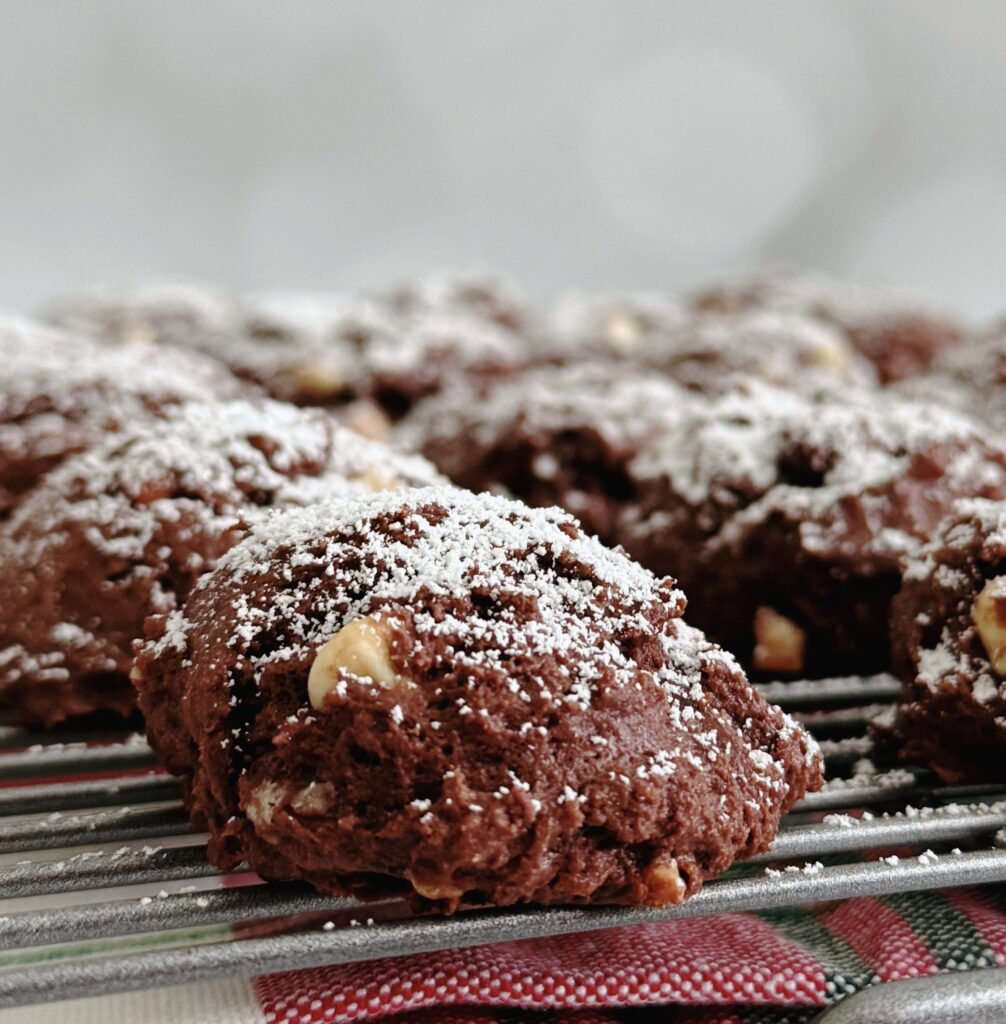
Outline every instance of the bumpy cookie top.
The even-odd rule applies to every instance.
[[[751,375],[768,382],[807,391],[840,383],[875,384],[877,376],[870,362],[856,352],[843,332],[799,309],[743,308],[716,316],[700,316],[660,294],[640,293],[623,295],[566,295],[552,309],[544,355],[559,359],[605,356],[632,360],[663,370],[682,385],[700,390],[724,390],[739,376]]]
[[[275,397],[306,404],[339,403],[359,397],[374,397],[405,405],[455,372],[510,366],[526,360],[522,339],[496,316],[487,315],[483,307],[495,293],[457,285],[453,288],[431,289],[402,293],[395,302],[327,292],[289,291],[262,292],[233,298],[185,286],[151,285],[119,291],[105,289],[63,302],[50,311],[50,317],[106,341],[165,344],[202,351],[224,363],[242,378],[259,384]]]
[[[0,513],[64,455],[86,448],[108,433],[160,414],[180,402],[232,397],[243,389],[222,365],[193,353],[104,346],[28,322],[3,320],[0,324],[0,466]]]
[[[263,400],[184,405],[166,419],[118,433],[53,470],[20,505],[0,533],[0,606],[0,632],[7,646],[0,660],[0,687],[26,680],[72,681],[76,674],[123,671],[128,667],[129,643],[139,635],[145,614],[172,609],[191,584],[253,522],[279,508],[323,502],[349,493],[440,482],[440,478],[424,459],[395,452],[335,424],[327,413]]]
[[[851,391],[811,399],[751,382],[750,386],[691,409],[650,440],[630,467],[638,479],[661,479],[695,508],[717,508],[723,526],[720,539],[777,515],[800,525],[803,546],[831,548],[850,530],[859,549],[896,553],[914,548],[921,528],[944,512],[955,497],[998,491],[1006,485],[1006,455],[986,437],[987,431],[967,417],[873,391]],[[842,501],[851,497],[861,504],[861,526],[844,522]],[[905,500],[892,502],[892,493],[906,487]]]
[[[449,352],[462,365],[514,361],[515,338],[508,311],[516,318],[519,303],[490,280],[442,277],[371,298],[331,292],[273,291],[234,297],[191,285],[152,283],[124,289],[100,288],[50,306],[48,319],[109,341],[145,344],[157,342],[202,350],[221,360],[245,377],[262,383],[280,397],[318,391],[321,398],[355,391],[374,374],[424,371],[428,359]]]
[[[424,594],[466,598],[475,593],[518,595],[527,601],[530,622],[519,622],[508,616],[497,621],[474,618],[467,622],[425,622],[433,632],[458,629],[457,657],[482,662],[532,649],[578,657],[578,641],[589,649],[597,646],[590,632],[609,610],[633,617],[663,606],[680,615],[685,596],[625,557],[581,535],[574,519],[556,509],[532,510],[516,502],[487,495],[476,496],[454,488],[430,488],[403,495],[371,496],[269,518],[221,561],[212,584],[213,588],[233,587],[235,639],[282,619],[287,647],[260,655],[265,663],[293,653],[309,653],[348,620],[389,604],[413,604]],[[268,607],[252,607],[242,588],[280,587],[294,599]],[[164,642],[182,642],[187,625],[179,615]],[[613,649],[615,663],[628,663]],[[617,632],[614,620],[603,632]]]
[[[424,312],[411,314],[398,322],[396,336],[381,338],[366,351],[365,364],[369,374],[386,378],[411,374],[426,378],[438,361],[466,370],[495,366],[506,367],[522,363],[528,358],[522,342],[513,332],[477,317],[461,312]]]
[[[559,355],[575,356],[585,354],[627,356],[644,356],[655,346],[661,346],[667,334],[686,323],[690,318],[686,309],[671,297],[657,292],[593,293],[576,291],[560,295],[546,313],[545,324],[550,346]]]
[[[159,519],[174,519],[181,505],[205,520],[205,524],[246,520],[287,505],[308,505],[345,492],[434,484],[442,479],[424,458],[395,451],[338,425],[327,413],[264,400],[184,404],[157,423],[146,423],[118,433],[53,470],[11,518],[8,533],[15,538],[26,530],[43,546],[69,521],[95,525],[88,535],[95,544],[120,557],[143,558],[146,542]]]
[[[397,336],[394,322],[377,305],[366,300],[335,293],[295,291],[253,293],[235,303],[234,321],[227,337],[219,341],[221,357],[242,376],[257,381],[277,397],[299,401],[322,401],[354,396],[368,372],[368,355],[373,348],[393,344]]]
[[[514,366],[527,359],[521,339],[508,329],[465,311],[419,310],[396,315],[369,301],[303,293],[276,294],[247,298],[243,305],[245,329],[254,340],[253,347],[244,342],[242,355],[234,349],[226,358],[279,396],[292,398],[371,397],[397,408],[467,372]]]
[[[659,580],[624,555],[582,535],[574,519],[556,509],[535,510],[506,499],[445,487],[359,497],[271,517],[258,524],[196,587],[185,609],[166,618],[162,637],[147,644],[153,658],[184,659],[194,651],[226,650],[257,678],[271,666],[310,665],[319,649],[351,622],[368,615],[370,622],[405,621],[414,645],[405,660],[446,649],[453,673],[473,680],[498,675],[528,707],[528,728],[547,708],[586,709],[610,687],[659,686],[675,725],[712,759],[717,757],[716,732],[693,736],[710,723],[694,709],[703,702],[702,670],[719,660],[733,674],[740,672],[732,658],[678,620],[685,600],[670,580]],[[785,785],[783,768],[763,749],[750,749],[753,772],[773,792]],[[649,751],[636,769],[641,773],[673,774],[678,751]],[[796,726],[779,716],[779,725],[788,737]]]
[[[458,273],[440,272],[411,281],[403,282],[377,295],[375,300],[400,313],[410,314],[423,313],[452,314],[461,312],[492,322],[511,330],[523,330],[534,320],[530,305],[511,282],[498,276],[476,272]]]
[[[868,386],[876,383],[876,374],[871,364],[854,350],[846,337],[834,327],[800,313],[769,310],[758,310],[710,318],[700,318],[680,327],[667,338],[662,349],[657,348],[649,360],[686,386],[708,391],[725,390],[747,377],[806,393],[849,384]]]
[[[875,365],[882,381],[887,383],[907,378],[926,370],[938,353],[963,341],[967,332],[965,325],[955,317],[914,297],[882,285],[834,281],[818,274],[779,271],[725,283],[692,297],[692,307],[701,313],[714,314],[749,309],[765,309],[806,314],[842,329],[856,348]]]
[[[899,386],[910,396],[968,411],[999,429],[1006,423],[1006,324],[998,324],[961,344],[947,348],[938,355],[928,373],[905,381]]]
[[[1001,323],[977,334],[964,345],[956,346],[940,354],[933,366],[934,374],[945,373],[963,382],[984,387],[1000,386],[1006,374],[1006,323]]]
[[[364,348],[374,336],[393,333],[392,320],[374,303],[333,293],[277,292],[254,294],[241,299],[198,286],[167,283],[148,283],[129,288],[101,288],[70,297],[49,308],[50,319],[104,341],[128,345],[167,345],[199,350],[223,362],[244,379],[264,385],[275,397],[324,399],[341,393],[351,385],[347,355]]]
[[[213,349],[216,334],[225,335],[231,331],[235,313],[233,302],[223,294],[205,286],[190,283],[165,281],[141,284],[130,288],[96,287],[52,303],[45,311],[46,319],[66,329],[123,344],[146,346],[166,343],[186,348]]]
[[[668,420],[680,415],[682,405],[692,400],[690,394],[666,378],[625,366],[599,362],[579,362],[561,366],[536,368],[500,382],[476,402],[468,388],[451,388],[421,404],[399,428],[400,439],[406,447],[422,448],[425,444],[457,442],[457,458],[464,461],[471,456],[471,446],[490,446],[515,433],[551,436],[566,430],[592,429],[616,449],[632,446]],[[445,448],[443,465],[450,472],[451,455]]]
[[[932,305],[916,295],[882,284],[839,280],[823,274],[782,268],[778,268],[714,285],[692,297],[692,304],[703,311],[734,311],[756,307],[794,313],[808,313],[828,319],[848,329],[870,326],[882,321],[909,316],[948,318],[947,312]]]
[[[238,391],[238,385],[220,364],[193,354],[172,351],[164,353],[118,349],[97,345],[85,338],[18,318],[0,317],[0,353],[4,371],[0,381],[0,422],[47,414],[65,415],[69,420],[82,420],[96,416],[107,422],[117,419],[117,407],[128,414],[132,407],[189,400],[203,400]]]
[[[4,312],[0,314],[0,353],[5,358],[12,358],[21,353],[39,352],[45,357],[51,352],[71,351],[81,341],[77,335],[13,313]]]

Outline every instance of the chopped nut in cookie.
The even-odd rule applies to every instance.
[[[681,903],[687,894],[687,888],[677,868],[676,864],[673,860],[668,864],[651,865],[643,874],[642,880],[647,890],[647,904],[655,906],[662,906]]]
[[[150,638],[138,656],[142,692],[164,695],[147,716],[147,736],[173,769],[185,776],[210,830],[209,857],[224,869],[243,862],[265,878],[308,881],[322,891],[371,898],[407,895],[419,908],[451,913],[461,904],[677,904],[736,860],[769,848],[784,813],[821,778],[821,757],[809,735],[749,685],[737,662],[680,619],[686,601],[671,579],[657,578],[620,551],[605,546],[559,509],[537,510],[501,497],[441,487],[353,495],[274,515],[256,524],[193,592],[181,612],[150,624]],[[171,710],[184,700],[189,710],[180,725]]]
[[[901,584],[904,562],[933,535],[958,501],[974,498],[1006,499],[1006,451],[981,423],[945,409],[863,389],[835,388],[809,396],[751,381],[744,387],[709,401],[684,403],[643,442],[627,469],[633,495],[615,519],[619,543],[654,572],[672,574],[688,598],[688,620],[760,672],[798,673],[811,678],[878,673],[890,669],[890,602]]]
[[[409,879],[416,893],[428,900],[445,901],[456,905],[460,898],[464,894],[464,890],[454,885],[441,881],[427,882],[410,875]]]
[[[11,720],[46,725],[99,711],[127,716],[136,710],[136,691],[145,684],[142,668],[132,669],[132,640],[143,635],[145,616],[177,608],[201,576],[258,520],[286,507],[328,502],[345,493],[364,493],[437,481],[438,475],[425,461],[364,438],[339,425],[328,412],[259,399],[254,402],[184,402],[158,420],[141,420],[53,469],[22,502],[0,537],[0,701]]]
[[[949,783],[1006,781],[1006,573],[1006,502],[976,500],[960,502],[934,533],[931,539],[906,566],[901,590],[893,601],[891,631],[892,662],[903,686],[893,730],[901,742],[900,757],[912,765],[924,764]]]
[[[358,480],[373,492],[393,489],[401,485],[391,469],[368,467]]]
[[[972,617],[993,669],[1000,675],[1006,675],[1006,576],[1000,576],[989,581],[978,595],[972,607]]]
[[[806,635],[804,630],[791,620],[769,607],[761,606],[756,610],[754,624],[755,645],[752,660],[753,666],[760,671],[788,673],[800,672],[803,668],[806,645]]]
[[[320,648],[311,668],[308,679],[308,691],[312,706],[321,710],[328,693],[337,687],[344,672],[362,678],[372,680],[380,686],[390,690],[409,683],[396,672],[390,660],[390,628],[386,622],[370,615],[353,620]]]

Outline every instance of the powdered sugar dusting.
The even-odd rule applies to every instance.
[[[140,583],[149,600],[148,612],[169,612],[178,602],[173,587],[206,571],[209,552],[217,553],[227,537],[232,543],[248,525],[277,508],[312,505],[348,493],[438,482],[441,478],[422,457],[400,454],[337,425],[327,413],[263,400],[184,405],[163,421],[118,434],[53,470],[19,506],[0,540],[0,555],[7,572],[16,574],[44,564],[51,576],[65,565],[69,550],[76,570],[106,560],[120,582],[104,584],[111,587]],[[30,650],[22,643],[11,643],[0,659],[0,682],[10,684],[28,676],[35,681],[66,678],[65,655],[88,651],[90,669],[114,671],[117,649],[110,651],[106,628],[94,610],[75,607],[73,589],[53,583],[57,599],[34,612],[32,637],[51,614],[65,614],[69,620],[49,622],[46,650]],[[178,549],[165,544],[165,526]]]
[[[904,381],[901,386],[910,396],[967,411],[989,423],[999,431],[1006,423],[1006,391],[1002,383],[1006,375],[1006,323],[999,323],[989,330],[970,339],[966,343],[949,347],[939,353],[930,373]]]
[[[448,360],[456,371],[493,365],[506,366],[526,357],[515,334],[501,326],[462,309],[425,308],[399,313],[370,300],[331,293],[294,292],[252,294],[241,301],[239,311],[241,322],[222,357],[241,366],[248,374],[268,383],[277,376],[306,368],[330,379],[333,387],[352,395],[368,393],[374,379],[409,374],[424,376],[432,371],[431,361]]]
[[[876,383],[876,374],[870,362],[857,353],[841,330],[797,309],[756,309],[698,317],[666,296],[645,293],[625,296],[568,296],[559,300],[552,312],[550,344],[561,358],[603,355],[620,357],[659,368],[684,385],[702,390],[725,390],[739,377],[752,376],[767,382],[808,392],[838,383],[868,386]]]
[[[69,334],[26,321],[4,318],[0,325],[0,353],[4,366],[3,386],[0,390],[0,420],[7,421],[27,415],[44,403],[43,414],[79,418],[89,414],[109,422],[116,418],[117,407],[161,400],[204,400],[237,391],[237,385],[221,366],[193,355],[175,352],[138,352],[127,349],[110,349]]]
[[[512,282],[499,276],[477,271],[454,272],[438,271],[396,286],[377,295],[376,300],[386,307],[407,315],[430,313],[451,315],[462,313],[512,329],[523,326],[536,317],[529,303]]]
[[[449,290],[440,297],[416,295],[407,303],[327,292],[277,291],[231,297],[191,286],[149,284],[126,290],[101,289],[66,300],[49,311],[53,320],[101,339],[131,346],[157,343],[197,350],[222,361],[241,377],[262,385],[274,396],[304,402],[338,402],[369,395],[388,385],[421,393],[445,375],[514,364],[527,358],[519,334],[480,312],[473,292],[469,301],[449,302]]]
[[[481,400],[473,403],[470,388],[454,388],[424,402],[402,425],[398,434],[404,446],[420,448],[431,442],[465,439],[488,446],[517,429],[533,434],[552,435],[568,429],[592,429],[614,448],[629,448],[679,414],[682,404],[690,400],[688,393],[664,378],[642,372],[613,370],[612,365],[599,362],[581,362],[565,366],[539,368],[498,384]]]
[[[818,315],[849,329],[854,329],[909,315],[948,317],[947,313],[918,296],[881,283],[869,283],[838,280],[819,273],[780,268],[720,284],[699,297],[700,306],[705,299],[731,309],[750,306],[786,312]]]
[[[69,453],[82,450],[111,431],[160,416],[178,403],[234,397],[244,389],[222,365],[193,353],[164,350],[143,351],[128,347],[114,349],[47,327],[5,317],[0,319],[0,361],[3,367],[0,385],[0,514],[47,469]]]
[[[906,578],[918,584],[928,581],[944,595],[957,595],[962,605],[959,613],[943,623],[937,644],[921,648],[915,655],[916,681],[932,692],[950,688],[982,705],[1006,699],[1006,684],[993,670],[971,617],[971,605],[985,581],[968,568],[970,558],[978,558],[978,573],[984,564],[995,568],[1006,556],[1006,503],[982,499],[960,500],[937,534],[907,563]]]
[[[843,498],[857,497],[870,527],[865,543],[873,550],[899,556],[916,548],[919,539],[909,532],[914,523],[892,519],[887,491],[905,476],[917,458],[925,459],[936,449],[944,456],[939,475],[929,485],[946,493],[948,499],[1006,485],[1006,459],[985,440],[981,427],[965,416],[873,392],[846,391],[809,398],[753,382],[704,406],[694,406],[646,444],[630,469],[641,479],[665,478],[673,490],[694,505],[718,504],[724,512],[723,539],[779,513],[801,523],[801,542],[809,550],[830,544],[829,523],[835,520]],[[796,454],[800,479],[789,479],[783,465]]]
[[[154,657],[184,655],[192,636],[211,625],[199,617],[220,606],[217,599],[200,602],[200,593],[231,594],[226,643],[257,673],[274,664],[309,664],[317,648],[359,615],[394,618],[405,613],[421,647],[425,637],[448,643],[453,671],[463,674],[499,673],[526,689],[528,703],[586,708],[607,688],[660,688],[673,722],[690,741],[679,750],[651,751],[640,764],[641,778],[669,774],[682,756],[696,764],[715,761],[718,747],[717,721],[729,727],[721,707],[709,700],[701,680],[716,662],[742,679],[734,660],[674,617],[683,608],[683,596],[623,555],[579,533],[572,518],[554,509],[533,510],[505,499],[442,488],[351,498],[324,506],[274,515],[259,523],[199,586],[186,611],[170,615],[164,636],[147,648]],[[752,740],[749,768],[759,786],[776,793],[786,785],[781,764]],[[497,612],[463,614],[448,610],[434,598],[464,599],[509,595]],[[659,662],[644,670],[618,637],[651,636],[662,652]],[[543,657],[560,665],[561,689],[529,677],[521,667]],[[776,727],[787,736],[799,727],[776,710]],[[282,642],[258,643],[263,635],[282,637]]]
[[[234,317],[233,301],[220,292],[203,285],[180,281],[153,281],[139,284],[129,289],[119,289],[109,286],[98,286],[56,302],[46,310],[46,319],[74,332],[112,337],[121,344],[143,346],[165,343],[185,347],[208,348],[208,338],[216,331],[227,332]]]
[[[337,425],[327,414],[267,400],[185,404],[157,424],[142,425],[115,435],[53,471],[35,494],[25,502],[12,521],[10,534],[17,537],[21,524],[32,524],[34,533],[56,533],[68,520],[110,527],[106,542],[122,557],[139,557],[158,517],[175,515],[170,505],[201,505],[203,518],[251,517],[278,506],[305,505],[343,491],[435,483],[440,477],[422,457],[396,452]]]
[[[550,346],[559,354],[575,356],[588,352],[622,355],[645,355],[653,345],[660,345],[669,332],[685,323],[690,318],[684,307],[673,299],[659,292],[589,293],[576,291],[561,295],[551,306],[546,315],[546,331]]]
[[[696,379],[702,368],[698,361],[711,362],[724,376],[724,386],[735,378],[750,375],[765,382],[809,393],[838,384],[869,386],[876,383],[876,374],[872,366],[854,350],[844,335],[834,327],[799,313],[771,310],[756,311],[699,319],[673,333],[667,344],[663,363],[671,374],[681,378],[687,374]],[[698,373],[688,366],[696,360]]]

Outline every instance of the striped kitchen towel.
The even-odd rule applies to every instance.
[[[672,1004],[710,1007],[704,1015],[681,1017],[709,1023],[809,1021],[824,1006],[869,985],[947,971],[1006,965],[1006,890],[998,888],[900,894],[882,899],[866,898],[812,907],[718,916],[375,962],[286,973],[257,979],[255,987],[267,1021],[307,1024],[343,1024],[420,1011],[432,1014],[423,1021],[510,1020],[515,1016],[551,1019],[573,1015],[587,1022],[601,1016],[633,1017],[631,1008]]]
[[[83,1024],[131,1024],[138,1020],[181,1024],[336,1024],[393,1019],[399,1024],[651,1024],[653,1007],[661,1007],[659,1024],[805,1024],[829,1004],[867,986],[935,973],[1006,965],[1006,888],[997,887],[901,894],[881,899],[865,898],[807,908],[724,915],[486,947],[282,973],[245,982],[236,980],[0,1012],[0,1024],[51,1024],[54,1016]]]

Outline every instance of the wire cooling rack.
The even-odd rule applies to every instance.
[[[464,911],[450,918],[413,916],[399,899],[369,905],[325,896],[295,885],[265,884],[251,873],[220,876],[206,859],[205,837],[190,831],[175,780],[159,773],[141,736],[120,734],[33,736],[15,728],[0,727],[0,1007],[154,987],[230,975],[251,975],[715,914],[1006,881],[1006,786],[943,786],[929,772],[885,766],[866,726],[897,694],[897,684],[889,675],[866,679],[767,684],[763,692],[801,718],[818,736],[826,755],[830,782],[822,792],[810,795],[789,815],[772,850],[707,886],[683,905],[669,908],[520,908]],[[986,970],[878,986],[847,1000],[821,1015],[830,1024],[964,1020],[975,1022],[1006,1020],[1006,971]],[[879,856],[895,847],[903,856]]]

